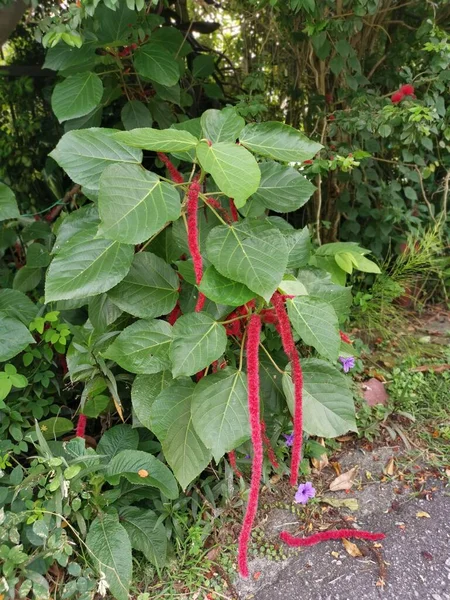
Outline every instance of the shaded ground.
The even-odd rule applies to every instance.
[[[387,447],[366,455],[360,450],[353,450],[344,454],[339,462],[343,471],[359,464],[359,473],[351,493],[326,491],[326,496],[343,499],[354,498],[358,500],[358,509],[353,512],[345,508],[332,509],[337,528],[345,527],[344,520],[351,521],[359,528],[386,533],[386,538],[380,545],[353,539],[363,556],[356,558],[347,553],[341,541],[326,542],[302,550],[281,562],[274,562],[261,557],[250,562],[250,580],[235,582],[241,600],[297,600],[410,599],[450,600],[450,488],[445,472],[430,471],[413,464],[411,471],[391,465],[395,470],[393,478],[384,476],[391,457],[395,457],[395,449]],[[270,512],[264,527],[267,536],[275,541],[282,528],[297,534],[300,530],[298,518],[287,510],[274,509]],[[322,472],[321,479],[331,480],[334,474]]]

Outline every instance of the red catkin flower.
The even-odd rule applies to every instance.
[[[277,462],[275,454],[270,441],[266,433],[266,425],[264,420],[261,420],[261,434],[264,446],[266,447],[267,455],[271,464],[274,469],[277,469],[279,466],[278,462]]]
[[[374,533],[362,530],[346,529],[338,530],[320,532],[307,537],[300,537],[294,536],[284,530],[280,535],[281,540],[291,547],[298,547],[311,546],[324,541],[345,538],[354,538],[365,539],[373,541],[381,540],[385,538],[385,534],[381,533]]]
[[[415,91],[414,87],[410,84],[406,84],[402,86],[401,87],[399,91],[401,93],[406,96],[413,96]]]
[[[206,298],[203,293],[199,292],[199,294],[195,308],[195,312],[201,312],[202,308],[203,309],[206,299]]]
[[[217,199],[209,198],[207,200],[207,204],[208,204],[221,214],[223,218],[228,224],[232,222],[230,216],[223,206],[220,203]]]
[[[165,153],[158,152],[157,155],[159,159],[163,162],[167,169],[173,182],[177,184],[184,183],[184,179],[180,172],[176,168]]]
[[[247,354],[248,400],[248,406],[253,447],[252,471],[251,478],[249,498],[245,515],[239,539],[238,556],[238,562],[239,572],[242,577],[248,577],[248,547],[250,539],[252,526],[257,512],[260,482],[262,473],[263,453],[260,419],[260,401],[259,390],[260,386],[259,367],[259,348],[261,329],[261,321],[259,315],[253,314],[250,319],[247,331],[247,341],[246,348]]]
[[[402,101],[404,97],[404,94],[400,91],[396,91],[391,97],[391,102],[394,104],[396,104]]]
[[[242,478],[242,475],[237,466],[236,458],[236,454],[234,450],[228,453],[228,457],[230,465],[234,473],[238,478]]]
[[[230,200],[230,209],[232,221],[236,222],[240,219],[239,218],[238,212],[233,199],[231,197]]]
[[[295,345],[289,320],[284,303],[285,299],[281,294],[275,292],[271,300],[275,310],[278,320],[278,324],[277,328],[280,334],[284,350],[291,363],[292,373],[292,378],[294,386],[294,440],[292,448],[291,468],[290,481],[291,485],[296,485],[298,480],[298,472],[300,464],[303,436],[303,415],[302,400],[303,378],[301,366],[297,351]]]
[[[83,414],[80,414],[79,416],[75,434],[77,438],[78,437],[84,438],[85,437],[85,433],[87,421],[87,417]]]
[[[193,261],[195,277],[197,285],[200,284],[203,274],[203,263],[199,245],[198,218],[198,197],[201,189],[198,180],[194,180],[191,184],[188,192],[188,196],[186,205],[187,213],[188,245]],[[205,297],[200,291],[195,309],[195,312],[201,312],[205,302]]]
[[[353,342],[344,332],[340,331],[339,330],[340,338],[344,343],[350,344],[353,344]]]
[[[182,314],[179,302],[177,302],[175,306],[171,312],[167,317],[167,322],[171,325],[173,326],[177,320],[181,315]]]

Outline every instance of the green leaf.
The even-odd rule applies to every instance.
[[[225,351],[227,340],[225,328],[210,316],[204,313],[192,313],[179,317],[173,328],[173,343],[171,349],[172,371],[173,377],[190,376],[205,368],[220,357]]]
[[[141,424],[151,430],[150,412],[152,405],[159,394],[167,387],[172,384],[173,380],[170,371],[163,371],[150,375],[138,375],[134,380],[131,391],[131,398],[134,411]]]
[[[129,425],[121,424],[112,427],[105,432],[98,443],[97,450],[97,455],[106,455],[108,464],[119,452],[125,450],[137,450],[139,442],[139,435],[136,429],[134,429]]]
[[[94,67],[98,57],[95,53],[95,43],[84,42],[80,48],[72,47],[64,43],[59,43],[55,46],[48,49],[43,67],[43,69],[50,69],[56,71],[64,71],[67,73],[72,73],[78,71],[88,71]]]
[[[140,148],[157,152],[174,152],[187,151],[195,147],[198,143],[198,139],[188,132],[172,128],[162,130],[150,128],[142,128],[124,132],[116,133],[114,137],[121,142],[132,147]]]
[[[27,326],[36,316],[39,309],[25,294],[19,291],[11,289],[0,289],[0,314],[18,319]]]
[[[88,417],[93,418],[97,418],[100,414],[104,412],[110,403],[110,398],[105,395],[98,395],[91,398],[88,398],[81,412]]]
[[[303,400],[304,430],[310,435],[321,437],[330,438],[345,434],[349,431],[357,431],[353,399],[352,394],[348,387],[345,376],[333,366],[319,359],[302,359],[303,377]],[[283,387],[291,415],[294,409],[293,386],[291,378],[286,372],[283,378]]]
[[[121,120],[126,130],[131,130],[139,128],[151,128],[153,121],[152,116],[147,106],[143,103],[137,100],[133,100],[126,103],[122,109],[121,114]]]
[[[103,92],[103,85],[102,81],[98,75],[92,72],[83,72],[69,77],[62,82],[57,84],[54,88],[51,101],[53,110],[59,122],[84,116],[94,110],[99,104],[102,98]]]
[[[161,181],[157,175],[136,165],[122,165],[116,164],[109,167],[104,171],[100,179],[99,208],[101,223],[99,234],[112,239],[126,243],[134,244],[141,243],[157,232],[169,221],[175,220],[180,216],[181,208],[179,192],[170,184]]]
[[[41,280],[42,276],[42,269],[25,266],[16,271],[13,281],[13,289],[25,293],[34,290],[39,284]]]
[[[113,137],[117,130],[98,128],[91,129],[70,131],[64,135],[50,155],[66,172],[74,182],[87,187],[91,190],[97,191],[99,187],[100,176],[105,168],[113,163],[140,164],[142,160],[142,150],[131,148],[121,143]]]
[[[74,423],[70,420],[66,418],[60,417],[52,417],[43,421],[39,421],[38,425],[41,432],[45,440],[51,440],[73,431],[74,427]]]
[[[10,392],[12,388],[12,383],[10,379],[4,376],[2,378],[0,373],[0,402],[4,400],[8,395]],[[4,409],[4,405],[2,405],[3,407]]]
[[[263,206],[276,212],[280,212],[284,213],[296,210],[303,206],[309,199],[316,188],[304,177],[293,168],[288,166],[284,166],[278,163],[269,161],[258,164],[261,172],[261,180],[260,185],[256,193],[252,196],[252,200],[255,200],[263,204]]]
[[[251,123],[246,126],[240,136],[240,143],[257,154],[284,162],[301,162],[311,159],[324,146],[310,140],[297,130],[289,126],[279,122],[266,122],[262,123]]]
[[[191,413],[191,406],[195,385],[192,381],[186,380],[177,382],[161,392],[153,404],[150,415],[152,430],[161,442],[165,458],[171,467],[183,490],[204,470],[211,460],[211,454],[204,445],[194,430]]]
[[[4,183],[0,182],[0,221],[17,218],[21,215],[20,214],[14,192]]]
[[[31,334],[21,321],[18,320],[9,316],[3,312],[0,312],[0,362],[6,361],[12,358],[27,347],[30,343],[34,343],[35,341]]]
[[[340,320],[345,320],[349,315],[353,300],[351,287],[345,287],[332,283],[330,275],[321,270],[315,269],[304,269],[299,271],[298,278],[305,286],[310,297],[327,302],[333,307]]]
[[[73,212],[66,216],[58,228],[57,235],[52,251],[53,254],[57,254],[68,240],[74,235],[87,228],[95,230],[99,223],[99,219],[97,207],[91,204],[90,204]]]
[[[103,573],[108,584],[111,593],[116,600],[127,600],[132,576],[132,553],[130,540],[125,529],[118,521],[118,516],[111,514],[100,514],[92,523],[86,538],[86,545],[93,557],[98,572]]]
[[[376,263],[368,259],[364,256],[360,254],[352,254],[357,269],[363,272],[379,274],[382,272]]]
[[[211,174],[216,184],[221,191],[234,199],[237,208],[244,206],[245,202],[258,188],[260,181],[260,172],[255,158],[243,147],[229,142],[221,142],[210,145],[206,142],[200,142],[196,150],[198,159],[202,167],[206,172]]]
[[[158,99],[165,100],[173,104],[181,105],[181,87],[177,84],[173,86],[166,86],[153,82],[153,87],[156,93],[156,96]]]
[[[313,347],[323,356],[332,361],[337,360],[339,354],[340,342],[338,319],[333,307],[330,304],[307,297],[300,296],[293,299],[287,299],[287,307],[290,320],[295,330],[300,336],[304,343]]]
[[[222,275],[232,280],[245,284],[248,288],[268,301],[278,286],[285,272],[288,259],[288,251],[283,234],[268,222],[248,219],[232,226],[218,226],[211,231],[207,239],[206,246],[208,258]]]
[[[123,330],[106,352],[105,357],[116,362],[123,368],[133,373],[142,374],[153,374],[171,367],[169,353],[172,342],[172,328],[167,322],[159,320],[148,321],[144,320],[139,320]]]
[[[391,126],[390,125],[385,123],[385,124],[380,125],[378,132],[380,135],[380,136],[385,138],[389,136],[391,134],[392,130]]]
[[[123,526],[127,532],[133,548],[143,553],[146,558],[149,562],[157,567],[162,568],[166,562],[167,544],[167,537],[165,528],[155,512],[133,506],[130,506],[120,509],[120,519]]]
[[[220,304],[231,306],[240,306],[246,303],[255,297],[255,293],[248,289],[244,284],[233,281],[222,275],[211,265],[204,272],[199,289],[206,297]]]
[[[307,226],[306,226],[301,230],[296,230],[284,232],[285,241],[288,247],[289,255],[287,268],[299,268],[307,265],[312,251],[311,235]]]
[[[175,58],[168,52],[163,43],[155,42],[150,42],[136,50],[133,59],[134,66],[138,74],[160,84],[167,86],[173,86],[179,81],[180,75],[179,65]]]
[[[198,55],[193,61],[192,71],[193,77],[203,79],[209,77],[214,72],[215,68],[215,62],[213,56],[209,55]]]
[[[352,274],[353,270],[354,263],[352,254],[348,252],[342,252],[340,253],[336,253],[334,257],[337,264],[342,270],[349,274]]]
[[[135,10],[131,10],[127,7],[125,2],[114,2],[106,4],[102,3],[96,7],[95,14],[95,18],[100,25],[96,30],[96,34],[101,45],[106,46],[118,46],[123,45],[128,39],[130,35],[130,30],[136,23],[138,19],[138,14]]]
[[[39,243],[33,243],[28,247],[27,252],[27,267],[34,268],[47,267],[50,262],[50,256],[45,246]]]
[[[169,468],[149,453],[137,450],[122,450],[116,454],[112,460],[108,463],[106,474],[107,479],[112,485],[117,485],[121,477],[125,477],[129,482],[135,485],[141,485],[159,488],[168,499],[176,499],[178,496],[178,488],[175,480]]]
[[[206,447],[211,450],[216,462],[220,460],[225,453],[230,451],[242,444],[250,437],[249,419],[247,403],[247,382],[246,377],[241,371],[228,367],[204,378],[196,385],[192,401],[192,421],[197,434]]]
[[[116,241],[95,237],[95,229],[88,228],[72,236],[64,245],[57,256],[53,260],[47,272],[45,290],[46,302],[68,299],[84,298],[105,292],[112,288],[124,278],[130,268],[134,254],[133,246],[120,243]]]
[[[201,124],[203,132],[203,137],[214,143],[223,142],[231,142],[235,143],[245,125],[244,119],[238,114],[234,108],[226,108],[222,110],[210,109],[205,111],[201,117]]]
[[[96,331],[101,332],[105,332],[109,326],[113,324],[120,316],[122,312],[119,307],[114,304],[107,294],[100,294],[89,299],[88,312],[89,319]]]
[[[330,61],[330,68],[332,72],[335,76],[338,76],[344,68],[346,63],[345,59],[341,56],[339,55],[335,55]]]
[[[142,252],[135,255],[130,270],[124,279],[108,293],[109,298],[122,310],[137,317],[144,318],[152,318],[168,314],[174,307],[178,298],[179,279],[174,269],[163,260],[150,252]]]

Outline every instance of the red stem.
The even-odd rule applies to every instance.
[[[262,474],[263,452],[260,420],[260,401],[259,390],[260,386],[259,369],[259,348],[261,328],[261,321],[259,315],[253,314],[250,319],[247,331],[247,367],[248,389],[248,406],[253,447],[252,469],[249,498],[241,532],[239,539],[238,558],[239,571],[242,577],[248,577],[248,549],[252,527],[257,511],[260,483]]]
[[[285,531],[280,533],[280,539],[291,547],[300,547],[311,546],[324,541],[345,538],[357,538],[375,541],[381,540],[385,538],[385,534],[381,533],[374,533],[362,530],[346,529],[338,530],[320,532],[307,537],[300,537],[294,536]]]

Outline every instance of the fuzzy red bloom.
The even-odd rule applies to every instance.
[[[173,326],[177,320],[181,315],[182,314],[179,302],[177,302],[175,306],[171,312],[167,317],[167,322],[171,325]]]
[[[195,308],[195,312],[201,312],[202,308],[203,309],[206,299],[206,298],[203,293],[199,292],[199,294]]]
[[[314,545],[323,541],[335,539],[350,538],[350,537],[375,541],[381,540],[385,538],[385,534],[381,533],[374,533],[362,530],[346,529],[338,530],[320,532],[307,537],[296,537],[285,531],[281,532],[280,535],[281,540],[283,541],[291,547],[301,547]]]
[[[413,96],[415,91],[413,86],[410,84],[406,84],[402,86],[401,87],[399,91],[401,93],[406,96]]]
[[[238,478],[242,478],[242,475],[237,466],[236,459],[236,455],[235,451],[231,451],[228,453],[228,457],[230,465],[234,473]]]
[[[223,218],[227,223],[231,223],[231,219],[230,216],[223,206],[220,203],[217,199],[209,198],[207,200],[207,204],[208,204],[214,208],[221,214]]]
[[[237,210],[233,199],[231,197],[230,200],[230,209],[232,221],[237,222],[239,219],[238,211]]]
[[[179,172],[167,156],[167,155],[158,151],[157,155],[159,159],[163,162],[167,169],[173,182],[179,184],[184,182],[184,179],[180,172]]]
[[[263,455],[262,439],[260,421],[260,400],[259,391],[260,387],[259,366],[259,348],[261,329],[261,321],[259,315],[253,314],[250,319],[247,331],[247,340],[246,349],[247,353],[248,405],[253,448],[252,471],[249,498],[245,515],[239,539],[238,556],[238,562],[239,572],[242,577],[248,577],[248,547],[250,539],[252,526],[257,512],[260,482],[262,473]]]
[[[83,414],[80,414],[79,416],[75,434],[77,438],[78,437],[84,438],[85,437],[85,433],[87,421],[87,417]]]
[[[277,462],[275,454],[270,441],[266,433],[266,425],[264,419],[261,422],[261,433],[264,446],[266,447],[267,455],[271,464],[274,469],[277,469],[279,466],[278,462]]]
[[[303,378],[301,366],[294,340],[289,320],[284,303],[286,299],[276,291],[271,300],[274,306],[278,322],[277,328],[280,334],[284,350],[291,363],[292,373],[292,378],[294,386],[294,440],[292,448],[291,468],[290,481],[291,485],[296,485],[298,478],[298,472],[301,458],[301,454],[303,439],[303,415],[302,402]]]
[[[199,245],[198,220],[198,197],[201,189],[198,181],[194,180],[191,184],[188,192],[188,196],[186,205],[187,213],[188,245],[192,257],[196,282],[199,286],[203,275],[203,263]],[[203,294],[199,293],[197,304],[195,308],[195,312],[200,312],[205,302],[205,298]]]
[[[391,97],[391,102],[395,104],[396,104],[402,101],[404,97],[404,96],[403,92],[399,91],[396,91]]]
[[[314,164],[313,163],[313,161],[311,160],[306,160],[302,163],[308,165]]]
[[[353,344],[353,342],[344,332],[340,331],[339,330],[340,339],[344,342],[348,344]]]

